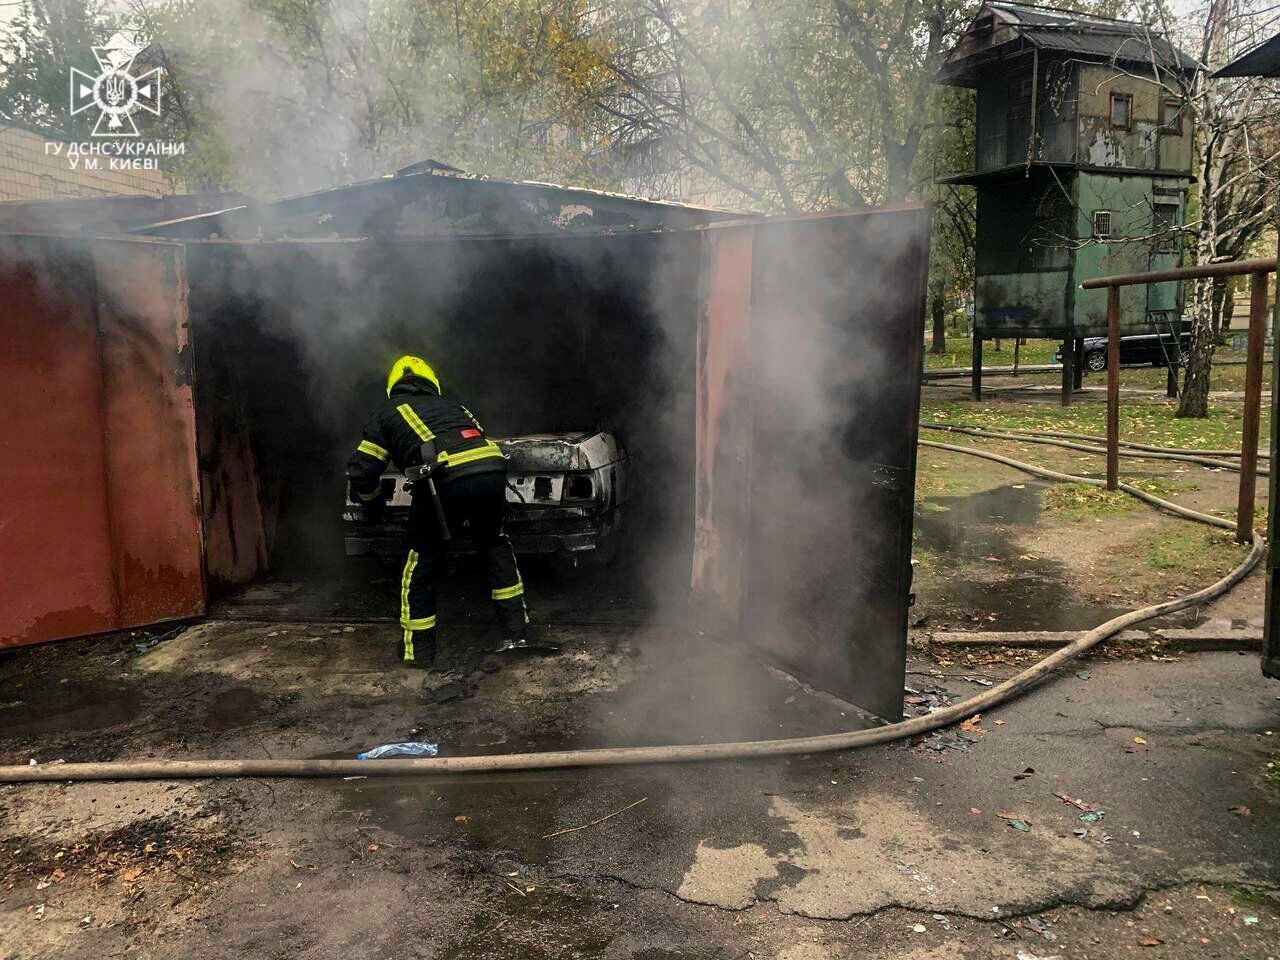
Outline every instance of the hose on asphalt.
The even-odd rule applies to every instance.
[[[967,425],[938,423],[922,421],[920,425],[923,429],[956,433],[991,439],[1005,439],[1021,442],[1055,446],[1084,452],[1106,454],[1105,447],[1081,444],[1043,434],[1026,431],[1015,432],[995,431]],[[1193,463],[1215,469],[1223,469],[1239,472],[1241,468],[1239,464],[1200,455],[1196,452],[1157,448],[1148,446],[1138,447],[1121,443],[1120,456],[1138,459],[1158,459]],[[1260,476],[1269,476],[1269,469],[1259,466],[1255,472]]]
[[[513,771],[757,759],[791,755],[853,750],[925,734],[991,709],[1019,695],[1109,637],[1137,623],[1192,607],[1220,597],[1247,576],[1265,554],[1265,541],[1255,532],[1248,557],[1218,581],[1192,594],[1125,613],[1104,622],[1018,674],[970,698],[923,716],[867,729],[788,739],[638,747],[600,748],[499,755],[365,761],[324,759],[271,759],[139,760],[0,766],[0,782],[44,782],[275,777],[391,776],[473,774]],[[987,459],[1037,477],[1058,481],[1105,486],[1105,481],[1050,470],[975,448],[922,440],[921,446]],[[1181,517],[1227,530],[1235,530],[1233,522],[1175,504],[1128,484],[1119,485],[1127,494]]]

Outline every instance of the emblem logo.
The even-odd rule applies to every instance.
[[[95,137],[140,137],[133,115],[138,109],[159,117],[161,110],[161,68],[155,68],[135,77],[131,71],[134,59],[144,48],[117,33],[106,45],[92,47],[100,71],[95,77],[76,68],[70,69],[70,111],[73,116],[95,107],[99,110],[99,116],[91,135]]]

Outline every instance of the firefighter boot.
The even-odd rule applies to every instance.
[[[421,630],[416,631],[404,629],[400,644],[400,650],[403,664],[407,667],[419,669],[431,669],[434,664],[436,655],[435,629]]]

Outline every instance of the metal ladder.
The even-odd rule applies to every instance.
[[[1149,320],[1159,342],[1172,387],[1171,397],[1178,398],[1181,392],[1178,375],[1182,363],[1180,322],[1175,310],[1156,310],[1149,312]],[[1161,328],[1162,323],[1166,326],[1173,348],[1173,356],[1170,356],[1169,345]]]

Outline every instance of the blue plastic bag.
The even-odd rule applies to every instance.
[[[438,744],[415,742],[403,742],[383,745],[357,755],[357,760],[369,760],[382,758],[405,757],[435,757],[438,753]]]

